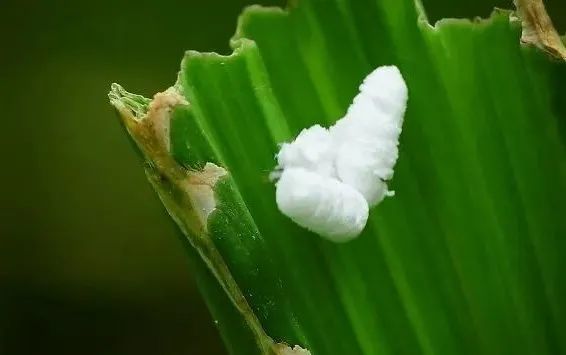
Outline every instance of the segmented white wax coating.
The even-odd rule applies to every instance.
[[[335,242],[343,242],[353,239],[361,233],[365,226],[367,221],[369,210],[366,200],[358,191],[334,178],[320,175],[302,168],[288,168],[283,171],[276,185],[276,200],[278,207],[282,213],[290,218],[299,225],[309,230]]]
[[[360,95],[366,96],[370,97],[381,111],[386,114],[401,121],[405,112],[408,90],[405,82],[399,70],[396,66],[381,66],[376,69],[366,77],[360,87]]]
[[[354,99],[345,117],[337,122],[330,130],[334,140],[338,145],[335,160],[335,166],[337,177],[343,182],[355,188],[365,197],[370,207],[379,203],[389,193],[385,181],[391,179],[393,175],[393,169],[398,157],[398,142],[402,127],[407,98],[407,87],[398,69],[392,65],[378,68],[368,75],[360,87],[360,92]]]
[[[315,125],[306,129],[303,129],[293,142],[289,143],[283,143],[277,156],[278,163],[278,167],[284,169],[295,167],[300,167],[327,176],[331,176],[335,175],[334,164],[335,152],[336,146],[328,129],[324,128],[319,125]]]
[[[380,179],[374,172],[373,167],[370,162],[358,157],[364,155],[364,152],[356,146],[350,147],[344,146],[338,153],[336,162],[337,166],[337,170],[341,181],[356,189],[365,199],[370,207],[377,206],[389,193],[387,183]]]

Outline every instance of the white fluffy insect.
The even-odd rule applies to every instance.
[[[360,87],[360,92],[354,99],[345,116],[329,129],[316,125],[303,130],[292,143],[283,143],[277,156],[279,172],[273,175],[281,177],[276,184],[277,204],[282,213],[289,217],[299,225],[333,241],[344,241],[352,239],[361,233],[367,220],[369,207],[375,206],[387,196],[392,196],[393,192],[388,191],[387,181],[393,177],[393,169],[398,157],[398,143],[407,101],[407,88],[400,72],[395,66],[384,66],[376,69],[366,77]]]
[[[333,136],[336,149],[335,165],[337,177],[342,181],[352,186],[364,195],[370,206],[374,206],[381,202],[385,196],[391,195],[385,182],[393,177],[393,169],[398,157],[398,143],[403,121],[407,99],[407,88],[399,70],[394,66],[386,66],[378,68],[368,75],[360,87],[360,93],[355,97],[344,118],[338,121],[330,130]]]
[[[290,168],[284,170],[276,184],[276,202],[282,213],[289,217],[297,224],[309,230],[336,242],[342,242],[347,241],[359,235],[366,225],[369,212],[368,205],[363,196],[353,188],[333,178],[321,175],[302,168]]]
[[[335,159],[335,143],[328,129],[324,128],[319,125],[315,125],[302,130],[292,143],[283,143],[277,156],[279,169],[286,169],[292,167],[301,167],[325,176],[335,176],[334,157]]]

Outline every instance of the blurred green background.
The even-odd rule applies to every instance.
[[[225,354],[218,334],[194,283],[175,228],[147,183],[137,157],[105,97],[111,82],[119,82],[129,90],[149,96],[173,84],[185,48],[229,53],[228,40],[234,31],[237,17],[242,7],[247,3],[284,4],[283,0],[258,1],[232,0],[181,1],[175,0],[148,1],[102,0],[93,2],[50,0],[0,0],[0,85],[2,137],[0,147],[2,162],[0,169],[1,202],[0,225],[0,355],[54,354]],[[432,20],[447,16],[454,17],[487,16],[492,6],[511,7],[510,1],[472,1],[426,0],[425,5]],[[564,14],[564,0],[547,1],[552,14]],[[563,33],[566,16],[554,18]]]

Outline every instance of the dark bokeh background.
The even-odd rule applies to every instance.
[[[174,226],[146,182],[138,160],[106,98],[110,82],[119,82],[131,91],[149,96],[173,84],[184,49],[229,53],[228,39],[234,31],[237,15],[246,3],[282,4],[285,0],[173,0],[149,1],[101,0],[92,2],[52,0],[0,0],[0,121],[2,135],[0,141],[0,355],[64,354],[224,354],[217,332],[202,300],[197,292]],[[509,7],[507,1],[426,0],[425,4],[432,20],[445,16],[487,15],[493,5]],[[555,14],[564,9],[563,0],[548,1]]]

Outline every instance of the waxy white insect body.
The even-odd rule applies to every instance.
[[[281,211],[299,225],[309,230],[336,242],[343,242],[358,236],[365,227],[369,213],[368,204],[362,195],[355,189],[331,177],[320,175],[302,168],[289,168],[284,170],[276,184],[276,202]]]
[[[393,169],[398,157],[398,144],[404,116],[407,98],[407,88],[399,70],[393,66],[385,66],[375,70],[366,78],[360,87],[360,93],[355,97],[344,118],[338,121],[330,130],[335,138],[334,142],[338,145],[335,163],[338,179],[352,186],[362,193],[370,206],[375,206],[389,194],[385,181],[393,177]]]
[[[328,129],[324,128],[319,125],[315,125],[302,130],[292,143],[283,143],[277,156],[278,166],[281,170],[293,167],[300,167],[308,170],[313,171],[325,176],[335,176],[335,170],[334,165],[335,143]]]
[[[387,181],[393,177],[393,169],[398,157],[398,145],[407,99],[407,88],[399,70],[394,66],[384,66],[376,69],[366,77],[360,87],[360,92],[354,99],[345,116],[329,129],[316,125],[303,130],[292,143],[283,143],[277,157],[278,168],[282,170],[277,186],[277,203],[280,210],[298,224],[333,241],[344,241],[356,237],[363,229],[367,220],[368,208],[378,204],[387,196],[392,196],[393,192],[388,191]]]

